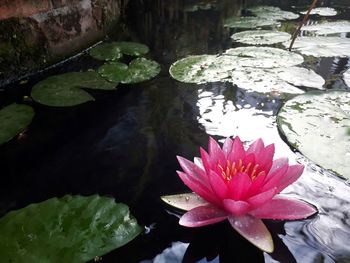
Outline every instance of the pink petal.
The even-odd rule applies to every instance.
[[[307,203],[296,199],[290,199],[283,197],[276,197],[264,205],[250,212],[250,214],[259,218],[266,219],[288,220],[303,219],[308,217],[316,213],[318,211],[314,207]]]
[[[271,168],[269,173],[273,173],[274,171],[279,169],[286,164],[288,164],[288,158],[282,157],[284,158],[281,158],[274,160]]]
[[[245,156],[245,151],[242,143],[239,137],[237,135],[234,140],[232,146],[231,151],[228,156],[228,158],[231,163],[236,162],[236,164],[239,160],[239,159],[243,160]]]
[[[238,217],[231,216],[228,218],[230,223],[235,230],[251,243],[263,251],[269,253],[273,252],[274,248],[273,241],[270,233],[262,221],[259,219],[249,215],[246,215]]]
[[[302,175],[304,168],[304,166],[302,165],[293,165],[288,167],[288,170],[285,175],[280,182],[278,186],[278,193],[280,192],[288,186],[293,183]]]
[[[256,161],[259,165],[258,170],[258,172],[262,171],[266,171],[264,172],[268,173],[273,163],[273,158],[275,151],[275,149],[274,144],[271,144],[269,145],[263,149],[262,149],[258,155],[256,155]]]
[[[212,168],[212,163],[209,155],[201,146],[200,148],[200,152],[203,165],[205,170],[208,175],[209,173]]]
[[[238,173],[229,181],[228,186],[231,199],[236,200],[240,200],[244,198],[247,194],[247,192],[250,187],[252,183],[251,178],[245,173]]]
[[[180,219],[179,224],[183,226],[190,227],[198,227],[213,224],[224,220],[228,217],[227,216],[226,212],[215,207],[210,205],[206,205],[208,206],[200,206],[193,209],[184,214]]]
[[[210,171],[209,181],[212,189],[219,199],[224,199],[228,197],[228,188],[222,177],[215,172],[214,171]]]
[[[251,144],[246,152],[246,154],[249,154],[254,153],[256,155],[260,153],[260,151],[264,149],[264,144],[261,138],[258,139]]]
[[[230,138],[226,138],[225,142],[224,142],[222,150],[223,150],[226,160],[227,159],[232,149],[233,142]]]
[[[255,208],[261,206],[272,199],[276,194],[277,193],[277,189],[275,188],[273,188],[269,190],[261,193],[252,197],[248,199],[247,200],[247,201],[251,206]]]
[[[191,177],[202,182],[205,186],[209,187],[209,182],[207,177],[205,171],[198,166],[196,165],[192,162],[180,156],[177,156],[178,161],[184,172],[187,174]]]
[[[208,151],[209,155],[213,162],[214,159],[216,164],[217,162],[223,166],[226,165],[226,159],[224,153],[217,142],[211,137],[209,139]]]
[[[191,190],[210,203],[217,204],[217,205],[221,204],[221,201],[212,193],[211,189],[209,189],[199,181],[194,179],[187,174],[179,171],[177,171],[178,174],[181,179]]]
[[[226,211],[235,216],[240,216],[247,213],[250,209],[250,205],[247,202],[243,201],[235,201],[231,199],[225,199],[224,201],[223,199],[223,204]]]
[[[267,190],[278,186],[282,180],[288,170],[288,165],[287,163],[277,169],[274,169],[273,173],[271,168],[270,172],[266,178],[265,183],[262,188],[262,191],[266,191]]]
[[[248,192],[247,196],[252,196],[256,194],[257,192],[261,192],[261,189],[265,182],[266,177],[266,173],[263,171],[257,175],[256,179],[252,181],[252,184]]]

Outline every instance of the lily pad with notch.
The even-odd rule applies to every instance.
[[[280,26],[282,24],[276,20],[258,17],[238,17],[240,18],[235,17],[231,17],[226,19],[224,23],[224,27],[235,28],[247,28],[245,29],[262,27]]]
[[[114,199],[95,195],[90,197],[76,196],[65,196],[62,198],[53,198],[37,204],[32,204],[19,210],[10,212],[0,219],[0,252],[2,262],[73,262],[75,263],[86,262],[111,251],[126,244],[132,240],[142,232],[142,228],[138,225],[136,219],[130,213],[128,208],[125,204],[119,203],[115,203]]]
[[[350,139],[348,134],[348,130],[350,126],[350,93],[345,91],[340,91],[318,92],[314,91],[300,95],[288,101],[281,109],[277,118],[277,122],[279,129],[293,147],[297,149],[304,155],[322,167],[331,170],[341,176],[350,179]]]
[[[122,53],[120,48],[119,47],[115,42],[110,42],[112,43],[103,43],[96,46],[92,48],[89,52],[90,55],[94,58],[99,60],[112,61],[120,59],[122,57]]]
[[[251,30],[249,31],[245,31],[236,33],[231,36],[232,39],[237,42],[245,44],[254,45],[270,45],[280,43],[287,41],[292,37],[289,33],[277,31],[269,30]]]
[[[247,10],[252,13],[256,16],[260,18],[262,18],[274,20],[293,20],[299,18],[299,14],[296,14],[292,12],[288,11],[281,10],[279,7],[269,6],[256,6],[254,7],[248,8]]]
[[[13,103],[5,107],[0,110],[0,145],[10,140],[17,135],[24,131],[30,124],[35,114],[32,107],[26,105]]]
[[[114,43],[120,50],[123,54],[131,56],[136,56],[138,57],[146,55],[149,51],[149,47],[141,43],[133,42],[127,42],[123,41],[121,42],[114,42]]]

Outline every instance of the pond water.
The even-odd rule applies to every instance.
[[[136,1],[129,7],[125,21],[128,27],[124,34],[115,33],[111,37],[119,40],[125,37],[148,45],[151,50],[150,57],[162,65],[161,74],[151,81],[135,85],[120,85],[115,92],[93,92],[96,101],[70,108],[51,108],[29,101],[37,113],[29,129],[18,138],[0,146],[1,183],[0,188],[0,214],[57,196],[68,194],[92,195],[97,194],[114,197],[118,201],[126,203],[140,224],[146,226],[146,232],[127,245],[102,257],[103,262],[324,262],[350,262],[350,190],[348,182],[321,168],[289,147],[277,130],[276,115],[288,96],[279,96],[272,92],[264,94],[245,90],[226,82],[216,82],[198,85],[182,83],[171,78],[168,71],[171,64],[187,55],[208,54],[219,54],[229,48],[238,46],[230,37],[234,32],[243,31],[222,26],[227,17],[240,15],[246,6],[254,4],[247,1],[214,1],[197,6],[191,6],[179,0],[175,1],[158,0],[154,1]],[[234,232],[228,223],[195,229],[186,229],[178,225],[178,216],[161,202],[160,196],[188,191],[175,172],[180,169],[175,156],[179,155],[191,159],[199,154],[199,146],[206,147],[209,135],[222,141],[225,137],[238,135],[246,144],[260,137],[267,143],[276,143],[276,156],[288,156],[292,163],[298,161],[306,166],[304,174],[296,183],[285,190],[286,194],[300,198],[316,205],[320,212],[311,219],[291,222],[265,221],[271,231],[276,248],[273,254],[262,253]],[[28,96],[33,85],[50,75],[99,67],[100,63],[84,53],[64,63],[28,78],[25,83],[15,83],[0,90],[0,106],[23,101],[23,96]],[[349,57],[307,58],[302,66],[314,70],[326,80],[325,89],[349,90],[342,79],[342,73],[350,67]],[[337,8],[338,15],[326,19],[330,21],[350,20],[350,1],[323,1],[322,5]],[[282,1],[281,9],[293,11],[304,11],[309,1]],[[300,19],[283,21],[281,27],[285,31],[291,33]],[[316,24],[326,18],[314,15],[308,24]],[[259,1],[259,4],[276,5],[281,1]],[[350,37],[345,33],[339,33],[343,38]]]

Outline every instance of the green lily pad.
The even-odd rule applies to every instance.
[[[328,16],[333,16],[337,15],[337,11],[333,8],[327,7],[318,7],[311,10],[310,15]],[[306,11],[302,12],[299,13],[306,15],[305,14],[308,12]]]
[[[161,69],[160,65],[155,61],[144,58],[138,58],[130,62],[126,77],[121,81],[122,83],[129,84],[139,83],[145,81],[149,80],[153,78],[159,74]]]
[[[350,180],[350,138],[347,133],[350,126],[350,93],[343,91],[331,91],[329,92],[312,92],[297,96],[291,100],[287,101],[278,114],[277,121],[280,131],[284,134],[291,145],[297,149],[304,155],[322,167],[330,170]]]
[[[140,43],[132,42],[115,42],[116,47],[118,47],[121,51],[123,54],[131,56],[142,56],[148,53],[149,52],[149,48],[145,45]]]
[[[345,83],[349,88],[350,86],[350,69],[348,69],[348,70],[344,72],[343,78]]]
[[[263,18],[259,17],[238,17],[240,18],[234,17],[232,17],[225,20],[224,25],[225,27],[234,28],[245,28],[249,29],[250,28],[254,28],[270,26],[279,26],[282,24],[276,20]]]
[[[92,96],[81,88],[101,90],[114,90],[118,83],[109,82],[104,79],[95,71],[89,71],[87,72],[72,72],[54,76],[52,76],[36,84],[32,89],[31,96],[36,102],[49,106],[60,107],[65,107],[78,105],[95,99]]]
[[[0,145],[8,141],[20,133],[24,131],[31,122],[34,116],[34,110],[30,106],[17,104],[13,104],[9,105],[0,110]]]
[[[245,31],[233,34],[231,37],[234,41],[246,44],[253,45],[270,45],[287,41],[292,37],[289,33],[276,31],[268,30],[254,30],[256,31],[250,30],[252,31]]]
[[[120,82],[124,80],[126,78],[128,67],[126,64],[118,62],[112,62],[114,63],[110,63],[102,65],[98,70],[99,74],[104,78],[110,81],[116,82]]]
[[[110,43],[103,43],[98,45],[90,50],[89,54],[94,58],[100,60],[112,61],[120,59],[122,57],[122,53],[121,50],[118,45],[114,42]]]
[[[346,33],[350,32],[350,21],[336,21],[334,22],[325,22],[311,25],[307,25],[301,28],[304,31],[314,32],[317,35],[326,35],[340,33]]]
[[[257,7],[253,7],[246,9],[251,12],[256,16],[260,18],[262,18],[274,20],[291,20],[299,18],[299,14],[296,14],[292,12],[281,10],[280,8],[272,6],[255,6]]]
[[[321,57],[345,57],[350,56],[350,38],[332,37],[316,36],[318,37],[301,37],[296,39],[293,46],[293,51],[296,51],[308,56]],[[282,44],[288,48],[291,42],[286,42]]]
[[[29,263],[46,262],[86,262],[95,258],[103,255],[129,242],[141,233],[142,229],[130,214],[127,206],[120,203],[115,203],[113,199],[95,195],[90,197],[74,196],[66,196],[62,198],[53,198],[37,204],[32,204],[22,209],[15,211],[9,213],[0,219],[0,246],[1,262],[25,262]]]

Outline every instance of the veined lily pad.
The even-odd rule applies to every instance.
[[[277,20],[263,18],[259,17],[233,17],[225,20],[224,25],[225,27],[234,28],[254,28],[270,26],[281,26],[280,22],[276,21]]]
[[[17,135],[25,130],[27,126],[31,123],[32,119],[34,116],[34,110],[30,106],[17,104],[13,104],[7,106],[0,110],[0,145],[8,141]]]
[[[333,8],[327,7],[318,7],[311,10],[310,15],[328,16],[333,16],[337,15],[337,11]],[[301,14],[305,14],[308,12],[306,11],[302,12],[301,13]]]
[[[281,10],[280,8],[271,6],[255,6],[257,7],[253,7],[246,9],[251,12],[256,16],[262,18],[270,19],[275,20],[291,20],[299,18],[299,15],[292,12],[286,11]]]
[[[110,63],[102,65],[98,70],[99,74],[104,78],[105,78],[110,81],[116,82],[120,82],[125,79],[127,70],[128,70],[128,65],[125,64],[120,62],[112,62],[114,63]]]
[[[301,55],[281,49],[268,47],[241,47],[237,48],[229,49],[225,52],[226,55],[230,55],[238,57],[238,62],[240,66],[247,67],[272,68],[279,67],[287,67],[297,65],[303,63],[303,58]]]
[[[348,69],[348,70],[344,72],[343,78],[345,83],[349,88],[350,86],[350,69]]]
[[[231,37],[233,40],[241,43],[253,45],[270,45],[287,41],[292,37],[289,33],[276,31],[268,30],[257,30],[255,31],[245,31],[233,34]]]
[[[61,107],[73,106],[94,100],[92,96],[81,88],[104,90],[114,90],[118,83],[112,83],[105,80],[97,73],[93,71],[86,72],[75,72],[67,73],[50,77],[36,84],[33,88],[31,94],[32,98],[37,102],[48,106]]]
[[[325,37],[319,36],[317,37],[303,37],[297,38],[293,46],[293,50],[301,53],[308,56],[321,57],[345,57],[350,56],[350,38],[332,37]],[[289,47],[290,43],[286,42],[283,46]]]
[[[280,131],[284,134],[289,142],[303,154],[314,162],[327,169],[331,170],[344,177],[350,180],[350,138],[348,134],[348,130],[350,126],[350,93],[342,91],[331,91],[329,92],[311,92],[296,97],[286,103],[279,112],[277,120]]]
[[[117,60],[122,57],[122,53],[118,45],[115,45],[117,44],[113,42],[111,43],[103,43],[98,45],[90,50],[89,54],[94,58],[100,60],[112,61]]]
[[[140,43],[132,42],[115,42],[114,44],[120,49],[123,54],[131,56],[142,56],[148,53],[149,52],[149,48],[145,45]]]
[[[345,33],[350,32],[350,21],[336,21],[334,22],[325,22],[317,24],[309,25],[302,27],[303,32],[304,31],[308,31],[313,32],[318,35],[326,35],[340,33]]]
[[[25,262],[29,263],[46,262],[86,262],[95,258],[103,255],[129,242],[141,233],[142,229],[130,214],[127,206],[121,203],[117,204],[110,198],[95,195],[90,197],[74,196],[66,196],[60,199],[54,198],[48,200],[37,204],[33,204],[19,210],[10,212],[0,219],[0,253],[2,262]]]

